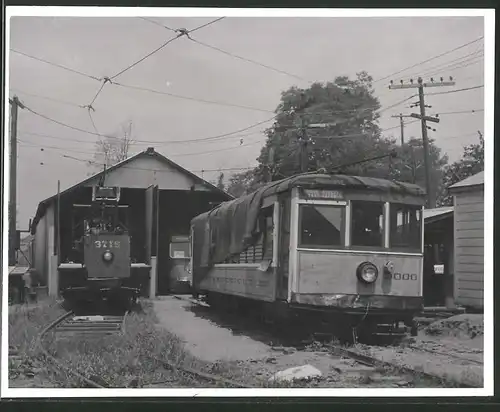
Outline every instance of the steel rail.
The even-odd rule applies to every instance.
[[[167,360],[154,357],[151,358],[157,361],[163,365],[168,369],[175,371],[173,372],[179,371],[196,376],[203,379],[223,383],[230,386],[238,388],[254,388],[255,386],[250,385],[246,385],[240,382],[233,380],[227,379],[218,375],[216,375],[200,371],[184,366],[179,366],[174,364]]]
[[[51,355],[48,351],[43,344],[43,340],[50,331],[53,330],[60,324],[73,314],[72,310],[67,312],[46,326],[40,333],[37,338],[37,345],[40,349],[45,357],[53,363],[60,369],[75,376],[76,377],[92,387],[99,388],[105,388],[94,381],[89,379],[73,369],[68,367]]]
[[[410,345],[409,348],[413,349],[413,350],[425,352],[449,357],[462,361],[467,362],[481,366],[485,363],[474,359],[459,356],[454,354],[438,351],[435,350],[422,348]]]
[[[354,360],[359,363],[373,367],[390,368],[399,370],[402,372],[415,376],[415,375],[424,377],[438,383],[448,380],[446,378],[423,371],[418,371],[410,367],[390,362],[384,361],[368,355],[363,354],[359,352],[336,345],[328,345],[334,354],[340,356],[345,356]],[[460,387],[481,387],[479,386],[465,384]]]

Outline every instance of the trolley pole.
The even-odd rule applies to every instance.
[[[17,132],[18,108],[24,109],[24,105],[19,100],[17,96],[14,97],[8,101],[11,105],[10,134],[10,175],[9,184],[10,188],[9,199],[9,247],[8,262],[9,266],[14,266],[16,263],[16,248],[17,198]]]
[[[444,82],[442,77],[440,82],[435,82],[432,77],[430,83],[424,83],[420,76],[416,85],[413,83],[413,79],[410,80],[410,84],[404,84],[402,80],[400,85],[394,85],[392,81],[388,89],[401,89],[418,88],[419,103],[420,109],[420,114],[416,114],[412,113],[410,116],[421,120],[422,134],[424,156],[426,187],[429,208],[435,208],[435,194],[431,188],[431,178],[430,174],[431,164],[429,153],[429,146],[427,130],[427,121],[438,123],[440,118],[426,116],[425,110],[424,91],[424,87],[436,87],[451,86],[456,85],[451,76],[449,81]]]

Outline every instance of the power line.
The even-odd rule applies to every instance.
[[[219,48],[189,37],[191,38],[189,39],[198,44],[203,46],[217,51],[232,57],[254,64],[259,66],[294,78],[311,83],[311,81],[299,76],[283,70],[275,68],[271,66],[246,58],[224,50]]]
[[[475,86],[472,87],[459,89],[441,92],[427,93],[428,97],[430,95],[439,95],[453,93],[461,92],[465,91],[472,90],[484,87],[484,83],[483,85]]]
[[[250,129],[257,126],[268,122],[274,119],[276,117],[274,116],[269,119],[255,123],[251,125],[241,129],[223,134],[197,139],[193,139],[172,141],[164,142],[169,144],[174,143],[180,143],[197,142],[211,140],[216,140],[221,138],[239,133]],[[116,136],[105,135],[93,132],[76,127],[51,118],[45,115],[41,114],[26,106],[26,109],[33,114],[60,125],[71,129],[77,131],[101,137],[116,138]],[[158,143],[162,143],[157,141],[151,141],[141,140],[142,143],[149,143],[153,144]]]
[[[101,79],[97,77],[93,76],[77,70],[66,67],[56,63],[51,62],[41,58],[36,57],[20,51],[11,48],[10,51],[11,51],[15,53],[20,54],[29,58],[45,63],[49,65],[54,66],[73,73],[98,81],[101,81]]]
[[[376,83],[394,76],[408,70],[436,59],[443,56],[447,55],[453,52],[463,48],[469,45],[477,42],[483,39],[485,37],[483,36],[480,37],[465,44],[459,46],[453,49],[447,51],[435,56],[412,65],[400,70],[378,79],[372,82],[372,83]]]
[[[69,141],[81,143],[86,143],[95,144],[95,141],[82,140],[45,134],[35,132],[25,131],[20,131],[19,134],[32,135],[45,138],[48,138],[65,141]],[[130,146],[139,146],[147,144],[155,144],[155,146],[161,147],[166,145],[170,142],[143,142],[139,140],[130,142]],[[261,129],[260,131],[243,134],[239,134],[233,135],[227,138],[241,138],[254,135],[259,135],[265,132]],[[224,139],[220,138],[222,139],[216,140],[208,141],[203,144],[217,143]]]
[[[454,63],[443,67],[437,70],[430,71],[421,75],[425,77],[434,76],[439,73],[443,71],[447,71],[449,72],[465,68],[479,63],[483,62],[482,56],[478,56],[459,62]]]
[[[38,98],[50,101],[75,107],[79,108],[83,108],[85,106],[81,105],[78,105],[78,104],[50,97],[40,95],[26,92],[16,88],[11,88],[10,90],[24,95]]]
[[[180,95],[172,93],[161,91],[156,90],[143,87],[127,85],[120,83],[115,82],[112,84],[122,87],[137,90],[148,92],[161,95],[165,95],[171,97],[203,103],[239,108],[270,113],[275,112],[271,110],[262,109],[249,106],[223,102],[209,100]]]
[[[474,114],[478,112],[482,112],[485,110],[483,109],[472,109],[468,110],[459,111],[449,112],[440,112],[436,115],[442,116],[440,115],[445,115],[464,114]]]
[[[395,107],[417,96],[418,95],[414,94],[402,100],[397,102],[390,106],[382,109],[378,111],[379,114],[385,111]]]
[[[464,61],[468,60],[468,58],[472,58],[474,55],[483,53],[484,55],[484,50],[476,50],[476,51],[459,57],[440,64],[429,67],[425,69],[424,68],[425,73],[421,74],[421,72],[413,72],[410,76],[409,74],[410,78],[412,76],[416,77],[418,76],[423,77],[427,77],[429,72],[435,70],[439,69],[441,71],[443,66],[447,66],[453,63],[463,62]],[[476,57],[474,58],[478,57],[480,56],[474,56]]]

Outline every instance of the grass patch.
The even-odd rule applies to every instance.
[[[17,305],[9,307],[8,323],[9,345],[9,352],[14,356],[9,356],[9,380],[22,380],[26,379],[31,380],[37,375],[43,379],[47,378],[50,373],[45,366],[44,358],[36,344],[37,336],[46,325],[66,312],[58,303],[54,298],[48,298],[39,302],[35,305]],[[36,382],[40,385],[44,385],[44,382]]]

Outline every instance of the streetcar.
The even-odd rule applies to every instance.
[[[193,295],[204,297],[211,306],[238,311],[245,309],[261,313],[264,318],[272,322],[289,321],[301,317],[320,321],[333,335],[356,341],[361,338],[385,335],[395,338],[416,333],[415,315],[422,310],[423,248],[423,210],[426,192],[417,185],[374,178],[343,175],[301,174],[267,184],[253,193],[219,205],[191,220],[191,262]]]
[[[130,237],[127,226],[128,216],[128,206],[119,204],[120,196],[120,188],[97,185],[92,188],[92,202],[88,204],[74,204],[71,232],[71,250],[65,261],[60,264],[59,269],[63,274],[61,281],[62,296],[69,302],[75,304],[108,301],[127,307],[135,303],[139,295],[140,290],[131,277]]]

